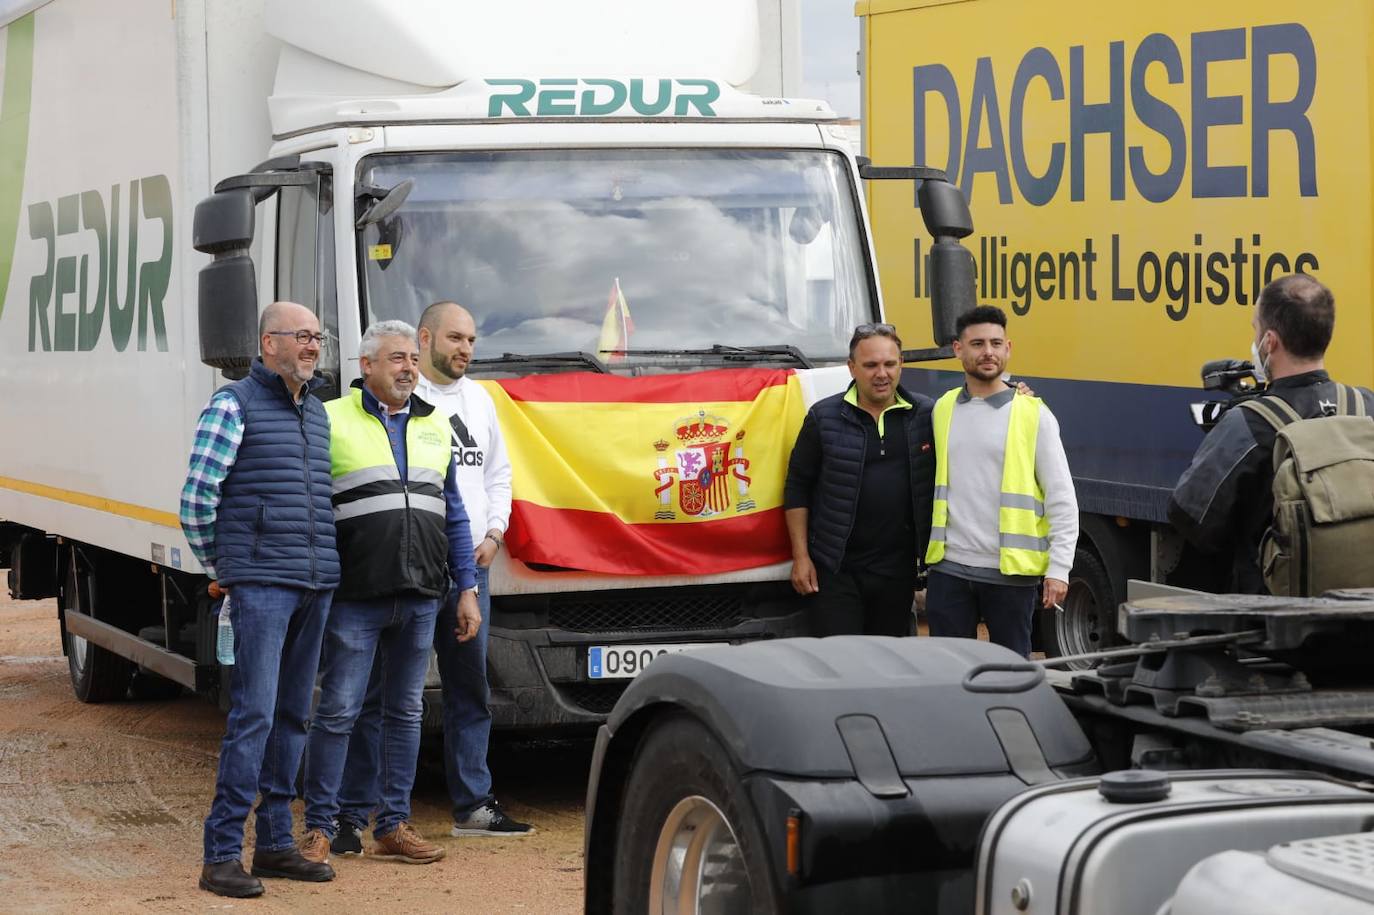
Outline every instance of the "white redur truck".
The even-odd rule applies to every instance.
[[[255,323],[263,303],[286,298],[314,308],[327,335],[320,368],[340,388],[358,377],[357,342],[364,327],[377,319],[415,320],[431,301],[455,298],[476,314],[480,339],[473,373],[505,378],[593,370],[622,376],[696,371],[795,367],[805,404],[840,387],[850,329],[882,315],[859,177],[913,178],[910,169],[879,174],[856,160],[824,103],[785,97],[800,80],[797,0],[712,0],[670,7],[627,0],[474,3],[276,0],[0,1],[3,101],[0,113],[0,524],[15,599],[56,597],[75,693],[88,702],[168,689],[170,681],[213,696],[221,682],[205,579],[178,526],[178,500],[196,414],[216,387],[243,373],[257,349]],[[599,722],[644,660],[674,645],[756,640],[801,631],[785,562],[708,574],[618,576],[511,560],[503,550],[492,572],[491,682],[496,726],[544,730]],[[608,287],[631,298],[637,355],[598,359],[595,329],[603,324]]]

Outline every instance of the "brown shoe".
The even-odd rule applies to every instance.
[[[311,829],[306,832],[300,841],[299,846],[300,853],[306,860],[317,863],[325,863],[329,862],[331,840],[326,833],[319,829]]]
[[[391,832],[375,840],[372,857],[384,860],[396,860],[410,864],[427,864],[436,862],[445,856],[446,850],[442,847],[429,842],[421,837],[408,823],[403,821]]]

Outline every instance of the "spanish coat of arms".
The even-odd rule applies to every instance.
[[[660,506],[655,515],[656,520],[675,520],[679,509],[686,516],[706,518],[730,511],[741,513],[755,508],[756,504],[749,496],[749,462],[743,453],[744,430],[739,430],[731,437],[728,419],[701,411],[674,422],[675,445],[662,438],[652,444],[658,454],[658,466],[654,473],[656,485],[654,492]],[[672,498],[673,488],[677,489],[676,510]]]

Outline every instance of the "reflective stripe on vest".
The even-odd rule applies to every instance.
[[[1012,398],[1005,446],[999,510],[999,571],[1005,575],[1044,576],[1049,566],[1049,521],[1045,514],[1044,494],[1035,477],[1035,459],[1041,403],[1040,399],[1018,394]],[[948,496],[949,475],[948,442],[954,407],[962,388],[956,388],[943,395],[935,404],[932,417],[936,456],[936,466],[931,535],[926,557],[927,565],[934,565],[944,558],[949,519]]]
[[[452,456],[449,425],[439,412],[423,416],[412,414],[407,422],[406,439],[407,480],[402,483],[386,430],[381,421],[363,408],[360,389],[354,389],[349,398],[332,401],[326,405],[331,420],[331,463],[332,491],[336,523],[372,514],[409,509],[436,514],[442,523],[447,511],[442,488]]]

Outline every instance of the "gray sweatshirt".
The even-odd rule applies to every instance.
[[[945,558],[933,568],[965,578],[1012,584],[1031,583],[1034,578],[1001,576],[999,568],[999,510],[1005,446],[1014,389],[983,398],[970,396],[966,388],[956,398],[948,440],[948,519]],[[1056,418],[1042,404],[1037,437],[1035,476],[1045,495],[1046,514],[1049,520],[1050,560],[1046,577],[1066,581],[1073,561],[1079,530],[1076,497]]]

